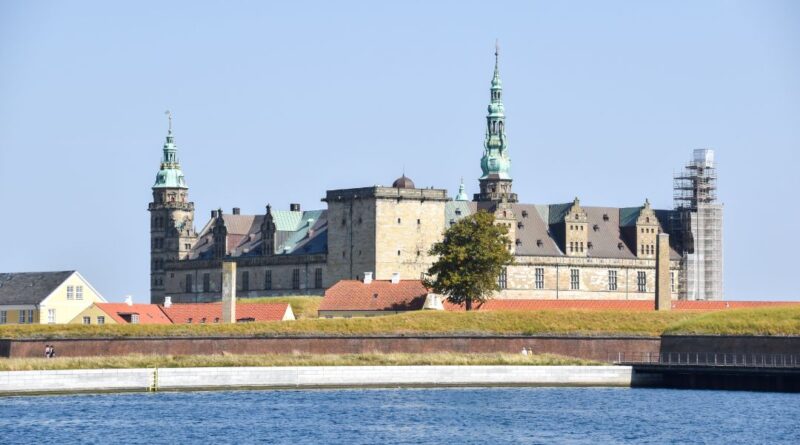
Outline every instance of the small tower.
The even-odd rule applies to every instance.
[[[190,250],[198,237],[193,225],[194,213],[194,204],[189,201],[188,190],[179,161],[172,131],[172,114],[168,111],[169,129],[163,149],[163,157],[152,189],[153,200],[148,207],[151,217],[151,303],[162,303],[165,295],[165,265],[167,261],[175,261],[187,258]]]
[[[567,256],[574,257],[586,257],[588,254],[588,214],[581,208],[579,199],[576,196],[572,205],[564,218],[565,232],[565,252]]]
[[[275,254],[275,241],[276,227],[270,204],[266,205],[266,213],[261,226],[262,246],[262,254],[265,256],[271,256]]]
[[[467,201],[470,199],[469,198],[465,190],[465,186],[462,177],[459,187],[458,193],[455,198],[455,201]]]
[[[636,222],[636,254],[638,258],[652,259],[656,259],[657,247],[657,238],[660,231],[660,226],[655,213],[651,206],[647,198],[641,210]]]
[[[517,203],[517,195],[512,192],[512,179],[510,175],[511,162],[508,151],[507,140],[505,132],[505,120],[504,107],[502,99],[502,84],[499,73],[499,46],[496,45],[494,74],[491,84],[491,96],[488,108],[486,133],[484,147],[484,153],[481,160],[482,175],[479,179],[480,193],[474,195],[474,201],[483,202],[493,202],[498,203],[503,200],[509,203]]]

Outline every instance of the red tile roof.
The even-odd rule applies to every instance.
[[[173,304],[169,307],[161,307],[174,324],[194,323],[196,324],[203,323],[204,318],[206,323],[219,323],[222,316],[222,303],[209,303]],[[241,303],[236,305],[236,319],[259,322],[264,321],[282,321],[289,307],[289,303]]]
[[[130,323],[120,314],[138,314],[138,324],[172,324],[171,320],[161,310],[158,305],[150,304],[137,304],[129,305],[125,303],[95,303],[96,306],[118,323],[125,324]]]
[[[402,280],[395,284],[387,280],[374,280],[369,284],[365,284],[361,281],[355,280],[341,280],[327,290],[324,298],[319,308],[320,311],[401,311],[420,310],[423,306],[429,290],[418,280]]]
[[[493,299],[481,304],[474,305],[473,310],[493,311],[512,310],[525,311],[564,309],[650,311],[654,310],[654,302],[650,300],[548,300],[522,299],[515,300],[507,299]],[[672,301],[672,310],[685,311],[711,311],[727,309],[775,306],[783,306],[800,305],[800,302],[750,301]],[[459,306],[445,301],[444,306],[447,311],[461,311],[465,310],[463,306]]]

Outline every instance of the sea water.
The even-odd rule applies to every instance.
[[[287,444],[609,444],[622,443],[665,444],[800,443],[800,394],[615,388],[446,388],[438,389],[369,389],[179,392],[10,397],[0,398],[0,443],[264,443]]]

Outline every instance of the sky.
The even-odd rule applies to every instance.
[[[164,110],[172,110],[179,155],[196,209],[197,230],[208,220],[211,209],[241,207],[243,213],[263,213],[267,202],[280,209],[295,201],[307,209],[324,208],[324,190],[390,183],[404,171],[420,187],[447,188],[453,196],[463,176],[469,193],[477,192],[495,40],[499,42],[514,190],[524,203],[567,203],[577,196],[587,206],[638,206],[648,198],[656,208],[672,208],[672,176],[698,147],[716,149],[720,200],[724,205],[725,299],[737,300],[799,299],[796,272],[800,139],[800,1],[561,2],[447,1],[360,2],[46,1],[5,0],[0,9],[0,272],[78,269],[110,302],[130,294],[139,302],[149,301],[149,203],[167,126]]]

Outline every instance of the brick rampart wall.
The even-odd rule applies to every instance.
[[[565,336],[503,336],[487,337],[469,336],[447,337],[398,336],[386,337],[314,337],[246,338],[163,338],[87,339],[13,340],[0,340],[0,351],[8,350],[6,357],[42,357],[46,343],[54,346],[59,357],[80,356],[106,356],[136,354],[203,355],[229,353],[234,354],[297,353],[328,354],[363,353],[375,352],[388,353],[428,353],[435,352],[490,353],[496,352],[519,353],[523,347],[537,353],[550,353],[582,358],[605,361],[619,353],[627,354],[658,353],[660,346],[660,339],[656,337],[587,337]]]

